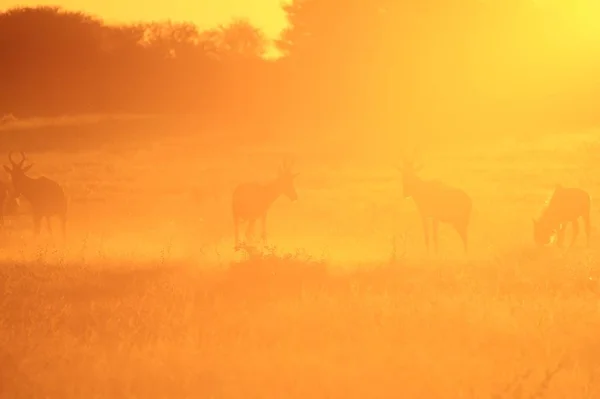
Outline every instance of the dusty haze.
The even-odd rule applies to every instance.
[[[438,8],[379,1],[354,1],[340,14],[341,2],[326,0],[285,7],[291,27],[274,43],[245,20],[205,32],[186,24],[106,25],[99,19],[55,9],[16,9],[0,15],[2,71],[9,78],[0,95],[0,159],[8,164],[7,152],[23,150],[34,165],[28,175],[50,177],[62,185],[70,201],[67,244],[45,232],[33,238],[30,206],[23,200],[0,234],[0,397],[26,398],[365,398],[594,398],[600,394],[598,341],[600,278],[597,198],[600,194],[600,146],[597,114],[599,49],[595,47],[593,23],[568,8],[528,8],[527,3],[425,2]],[[403,199],[399,167],[402,155],[416,147],[423,167],[419,175],[463,188],[473,199],[469,254],[464,255],[458,235],[446,225],[440,226],[440,254],[426,255],[421,222],[413,199]],[[298,202],[281,196],[268,212],[268,247],[234,252],[231,194],[238,183],[273,179],[283,159],[294,159]],[[589,249],[582,234],[572,249],[534,246],[532,222],[557,184],[587,189],[592,198],[592,237]],[[264,60],[273,44],[286,57]]]

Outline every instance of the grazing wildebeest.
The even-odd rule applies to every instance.
[[[59,184],[52,180],[44,176],[36,178],[29,177],[25,173],[30,170],[33,164],[23,166],[26,159],[25,154],[21,151],[21,160],[16,163],[13,159],[11,150],[8,157],[12,167],[4,165],[4,167],[11,177],[12,184],[15,197],[23,196],[30,204],[33,213],[34,229],[34,233],[37,237],[40,231],[41,220],[45,217],[47,224],[48,232],[52,234],[50,219],[52,216],[56,216],[60,219],[63,238],[64,241],[66,234],[67,200],[63,190]]]
[[[590,196],[586,191],[579,188],[564,187],[558,184],[551,196],[538,219],[533,218],[534,236],[534,240],[537,245],[544,245],[549,244],[553,235],[556,234],[557,238],[556,244],[561,248],[563,244],[566,229],[566,225],[570,222],[573,227],[573,235],[570,245],[572,247],[579,233],[579,229],[578,218],[583,219],[587,242],[587,246],[589,246],[591,229],[590,222],[591,200]]]
[[[266,221],[267,213],[272,204],[279,196],[284,195],[293,201],[297,201],[297,195],[294,183],[294,178],[299,174],[291,172],[291,163],[284,161],[276,178],[266,183],[249,182],[240,184],[235,188],[232,198],[232,209],[234,226],[235,244],[235,250],[239,249],[239,224],[244,221],[248,222],[246,237],[248,240],[252,235],[256,220],[260,218],[262,226],[262,233],[261,237],[264,243],[266,243]]]
[[[469,195],[461,189],[450,186],[438,180],[424,180],[418,176],[421,166],[416,164],[414,160],[405,158],[402,166],[398,168],[402,174],[403,198],[412,197],[421,217],[424,233],[424,238],[427,252],[429,253],[430,223],[432,228],[434,251],[438,253],[438,230],[440,222],[451,225],[458,233],[462,239],[465,255],[468,251],[468,230],[472,209],[472,201]]]

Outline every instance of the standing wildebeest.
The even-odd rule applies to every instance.
[[[590,218],[591,202],[590,195],[585,191],[579,188],[562,187],[561,185],[557,185],[552,195],[545,206],[541,215],[538,219],[533,218],[534,230],[534,240],[537,245],[545,245],[549,243],[552,237],[556,232],[557,238],[557,246],[562,247],[564,239],[567,223],[571,223],[573,227],[573,235],[570,245],[572,247],[579,233],[579,227],[578,220],[580,217],[583,219],[587,242],[587,246],[589,246],[590,234]]]
[[[429,226],[431,221],[432,227],[434,251],[438,253],[438,228],[440,222],[450,224],[458,233],[462,239],[465,255],[468,251],[468,230],[472,208],[472,201],[469,195],[462,190],[448,185],[438,180],[424,180],[417,175],[421,167],[415,164],[414,160],[405,159],[402,167],[398,168],[402,174],[402,181],[404,198],[412,197],[421,217],[424,233],[424,238],[427,252],[429,253]]]
[[[235,248],[239,249],[239,224],[243,221],[248,221],[248,225],[246,234],[246,238],[251,238],[256,220],[260,218],[262,226],[262,241],[266,243],[266,219],[267,213],[272,204],[279,196],[284,195],[293,201],[297,200],[297,195],[294,183],[294,178],[299,174],[291,172],[291,164],[285,161],[280,168],[278,175],[275,179],[263,184],[255,182],[243,183],[239,184],[234,190],[232,198],[232,209],[234,226],[235,244]]]
[[[64,240],[66,233],[67,200],[63,190],[59,184],[52,180],[44,176],[33,178],[29,177],[25,173],[30,170],[33,164],[23,166],[26,159],[25,154],[21,152],[21,161],[17,163],[13,160],[11,151],[8,157],[13,167],[4,165],[5,170],[10,174],[15,197],[23,196],[30,203],[33,214],[34,228],[34,233],[37,237],[40,231],[41,220],[46,217],[48,232],[52,234],[50,219],[51,216],[58,216],[61,222],[62,235]]]

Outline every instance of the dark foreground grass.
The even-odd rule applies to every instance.
[[[541,255],[525,259],[522,254],[505,255],[480,263],[440,261],[398,262],[392,265],[368,265],[346,270],[298,255],[286,256],[257,254],[223,269],[191,263],[121,264],[117,261],[79,264],[4,261],[0,268],[0,398],[514,398],[600,398],[600,331],[598,265],[591,254]]]

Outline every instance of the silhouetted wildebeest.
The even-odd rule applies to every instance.
[[[464,252],[468,253],[468,230],[472,209],[472,201],[469,195],[461,189],[450,186],[438,180],[424,180],[418,176],[421,166],[416,164],[414,160],[405,158],[402,166],[398,168],[402,174],[403,198],[412,197],[421,217],[424,233],[424,238],[427,252],[429,253],[429,241],[430,221],[432,230],[434,250],[438,253],[438,228],[440,222],[451,225],[459,234],[463,242]]]
[[[4,165],[4,167],[11,177],[12,184],[15,197],[23,196],[30,204],[33,213],[34,229],[34,233],[37,237],[40,231],[41,220],[46,217],[48,232],[52,234],[50,219],[53,216],[57,216],[60,220],[63,240],[66,236],[67,200],[63,190],[59,184],[52,180],[44,176],[36,178],[29,177],[25,173],[30,170],[33,164],[23,166],[26,159],[25,153],[21,152],[21,160],[16,163],[13,159],[11,150],[8,157],[12,167]]]
[[[284,161],[276,178],[266,183],[249,182],[239,184],[234,190],[232,198],[232,209],[234,226],[235,244],[236,251],[239,247],[239,224],[244,221],[248,221],[248,226],[246,234],[247,239],[252,236],[253,231],[256,220],[260,218],[262,226],[262,239],[264,244],[266,241],[266,221],[267,213],[272,204],[279,196],[284,195],[293,201],[297,200],[297,195],[294,183],[294,178],[299,174],[291,172],[291,163]]]
[[[570,246],[573,245],[579,233],[579,227],[578,220],[580,217],[583,219],[587,242],[587,246],[589,246],[591,228],[590,223],[591,199],[589,194],[585,191],[579,188],[562,187],[561,185],[557,185],[551,196],[538,219],[533,218],[534,234],[534,240],[537,245],[545,245],[551,242],[552,235],[557,234],[557,246],[562,247],[564,239],[567,223],[571,223],[573,227],[573,234]]]

